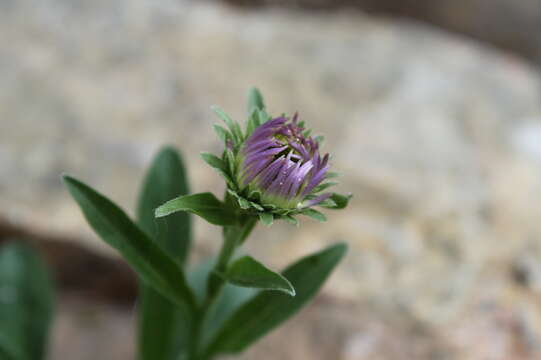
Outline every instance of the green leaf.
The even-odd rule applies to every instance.
[[[260,293],[240,307],[225,323],[205,351],[203,358],[208,359],[219,353],[238,353],[289,318],[303,307],[317,292],[331,272],[346,253],[347,248],[346,244],[337,244],[315,254],[305,257],[286,269],[283,274],[293,285],[297,293],[294,298],[278,292],[266,293]]]
[[[238,123],[232,120],[223,110],[216,106],[211,106],[211,109],[224,121],[231,132],[232,133],[234,142],[237,144],[241,143],[243,139],[243,135],[240,127]]]
[[[321,222],[325,222],[327,220],[324,214],[314,209],[310,208],[306,209],[303,209],[302,214],[312,218],[316,220]]]
[[[155,210],[155,217],[163,217],[181,211],[193,213],[203,218],[212,224],[224,226],[225,225],[232,225],[236,223],[236,218],[226,206],[211,193],[200,193],[191,195],[181,196],[166,202]]]
[[[159,245],[181,264],[185,264],[191,241],[191,223],[190,214],[185,212],[179,212],[165,218],[156,219],[153,214],[156,207],[175,196],[188,194],[189,190],[184,166],[180,155],[172,148],[167,147],[161,150],[155,158],[146,176],[139,198],[137,216],[139,226]],[[190,321],[171,301],[161,295],[148,285],[140,283],[139,310],[138,360],[177,360],[181,352],[187,345]]]
[[[227,281],[237,286],[255,288],[263,290],[276,290],[284,292],[291,296],[295,296],[295,290],[289,281],[281,275],[269,269],[256,260],[249,256],[245,256],[236,260],[231,264],[228,267],[225,274],[221,274]]]
[[[259,215],[259,217],[262,223],[268,226],[272,225],[273,223],[274,217],[272,213],[266,212],[260,212]]]
[[[40,360],[45,358],[48,337],[54,305],[52,285],[45,265],[34,251],[29,247],[18,242],[4,245],[0,252],[0,355],[1,359],[18,360]]]
[[[157,220],[154,215],[155,209],[160,205],[178,195],[185,195],[189,193],[189,188],[184,165],[182,159],[175,149],[166,146],[156,156],[145,178],[140,194],[137,211],[138,224],[148,235],[160,245],[173,257],[181,263],[185,263],[191,242],[191,221],[189,213],[180,212],[163,219]]]
[[[328,200],[330,200],[335,203],[328,206],[322,202],[320,206],[326,207],[332,209],[341,209],[345,208],[348,204],[353,194],[343,195],[336,193],[332,193],[332,194]]]
[[[122,210],[108,199],[85,184],[69,176],[64,176],[63,180],[69,191],[80,207],[87,221],[98,235],[108,244],[119,251],[128,263],[146,283],[185,311],[195,307],[195,302],[192,292],[188,287],[182,269],[177,262],[170,257],[138,227],[134,224]]]
[[[264,101],[262,96],[260,92],[257,88],[251,88],[248,97],[248,114],[252,114],[255,109],[259,110],[263,110],[265,107]]]

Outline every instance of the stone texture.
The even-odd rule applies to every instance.
[[[326,134],[326,148],[334,154],[333,167],[344,174],[340,189],[356,194],[349,211],[330,214],[327,225],[304,220],[300,229],[279,223],[270,230],[258,229],[246,250],[275,268],[338,240],[350,243],[350,253],[315,303],[286,326],[243,355],[244,359],[531,359],[541,358],[540,202],[541,190],[541,90],[538,73],[517,59],[424,26],[342,13],[329,16],[274,11],[250,13],[210,4],[173,1],[105,1],[25,0],[0,2],[0,197],[3,217],[39,231],[81,238],[87,246],[108,251],[92,234],[58,179],[63,171],[83,179],[131,210],[143,171],[161,144],[175,143],[185,154],[194,191],[223,191],[221,181],[197,158],[200,150],[220,151],[210,125],[217,121],[208,105],[218,104],[236,118],[243,118],[245,93],[252,84],[261,88],[273,113],[298,111],[318,133]],[[79,306],[63,308],[56,327],[53,359],[84,359],[89,351],[99,359],[131,358],[130,313],[123,312],[81,330]],[[219,231],[198,221],[196,228],[198,254],[210,253],[219,243]],[[97,343],[103,334],[120,334],[117,340],[97,345],[82,337],[93,332]],[[73,338],[68,347],[62,340],[67,331]]]
[[[515,52],[536,63],[541,65],[541,39],[537,35],[541,30],[541,3],[537,0],[403,0],[399,1],[393,0],[221,0],[234,5],[248,7],[277,7],[293,9],[305,9],[321,11],[338,10],[360,10],[372,14],[414,19],[429,23],[448,30],[481,40],[501,48]]]

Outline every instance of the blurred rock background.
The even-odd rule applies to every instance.
[[[326,138],[325,148],[333,153],[333,167],[344,174],[340,190],[356,194],[349,210],[329,215],[329,223],[321,224],[306,220],[299,228],[277,223],[270,232],[259,228],[246,250],[278,269],[300,256],[338,240],[350,243],[350,253],[312,306],[243,355],[241,359],[392,359],[541,359],[541,83],[539,78],[541,7],[538,1],[315,1],[259,1],[258,9],[236,0],[233,6],[216,1],[162,0],[158,1],[0,0],[0,217],[6,230],[34,235],[52,260],[63,289],[53,335],[51,359],[133,359],[133,283],[128,272],[90,230],[58,179],[66,171],[88,182],[133,213],[135,197],[146,167],[161,144],[173,144],[181,149],[187,161],[193,191],[222,191],[221,180],[197,158],[200,151],[219,151],[220,145],[210,128],[217,120],[208,107],[216,103],[237,119],[244,118],[247,89],[256,84],[263,92],[272,113],[299,111],[302,118]],[[192,260],[212,253],[219,245],[218,229],[196,222],[196,255]],[[117,280],[128,289],[118,296],[104,289],[105,296],[90,296],[81,284],[100,287],[109,274],[124,274]],[[65,279],[66,262],[81,271],[81,281]],[[84,255],[77,263],[65,246],[75,246]]]

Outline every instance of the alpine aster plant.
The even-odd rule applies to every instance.
[[[225,179],[226,189],[223,200],[208,192],[190,195],[182,159],[177,151],[169,147],[162,150],[152,164],[139,197],[138,218],[136,224],[114,203],[85,184],[69,176],[64,176],[64,182],[89,223],[100,237],[119,252],[140,277],[141,288],[139,312],[140,318],[138,349],[138,360],[209,360],[220,355],[240,352],[297,312],[313,297],[346,252],[346,244],[337,244],[297,261],[282,272],[275,272],[250,256],[235,257],[234,253],[243,243],[259,221],[270,226],[276,219],[298,224],[297,215],[305,215],[324,222],[326,217],[313,207],[341,209],[346,207],[350,197],[327,191],[336,183],[329,180],[337,175],[330,171],[330,155],[321,152],[322,136],[313,136],[297,115],[272,117],[268,114],[259,90],[253,89],[249,95],[248,118],[244,129],[219,108],[213,108],[227,126],[214,125],[214,129],[224,144],[221,156],[203,152],[202,158]],[[189,214],[194,214],[223,229],[223,240],[221,250],[208,265],[197,266],[192,272],[185,267],[191,244],[191,219]]]

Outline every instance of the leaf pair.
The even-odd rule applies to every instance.
[[[299,310],[315,295],[326,279],[345,254],[347,248],[345,244],[337,244],[322,251],[306,257],[298,261],[286,269],[283,274],[296,289],[296,296],[292,297],[280,292],[261,292],[240,306],[225,322],[219,331],[206,348],[202,358],[209,359],[218,354],[238,353],[242,351],[293,315]]]

